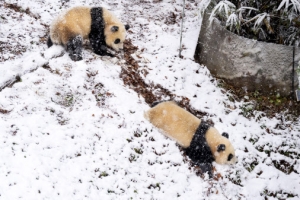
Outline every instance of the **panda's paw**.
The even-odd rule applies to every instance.
[[[83,59],[81,54],[74,54],[70,53],[69,56],[71,59],[71,60],[75,61],[79,61]]]
[[[206,173],[208,173],[210,179],[211,178],[213,177],[212,170],[212,164],[210,163],[200,163],[202,164],[198,164],[198,165],[200,168],[203,174]]]
[[[94,52],[98,55],[103,56],[115,57],[116,56],[108,52]]]
[[[116,56],[108,52],[107,51],[105,55],[110,57],[114,57]]]
[[[95,50],[94,53],[96,53],[98,55],[103,56],[107,56],[114,57],[116,56],[111,53],[107,51],[109,51],[109,50],[106,46],[102,45],[101,45],[99,49]]]
[[[156,101],[151,104],[151,108],[152,108],[159,104],[163,102],[166,102],[164,101]]]

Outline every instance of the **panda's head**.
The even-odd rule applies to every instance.
[[[124,43],[126,35],[126,30],[130,29],[129,25],[124,25],[120,23],[115,23],[117,24],[111,24],[106,26],[105,29],[105,39],[106,45],[117,51],[123,50]]]
[[[214,127],[210,127],[206,134],[206,138],[209,146],[210,146],[212,153],[215,159],[216,163],[221,164],[235,164],[237,161],[237,159],[235,155],[235,151],[231,143],[228,139],[229,137],[228,133],[222,133],[222,136]]]

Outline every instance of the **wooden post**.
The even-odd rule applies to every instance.
[[[185,10],[185,0],[183,0],[183,6],[182,17],[181,26],[180,41],[179,53],[179,57],[181,58],[182,44],[182,39],[183,25],[184,18],[185,12],[184,14]]]

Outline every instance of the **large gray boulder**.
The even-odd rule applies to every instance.
[[[287,96],[292,94],[292,77],[293,55],[293,47],[289,46],[275,44],[271,43],[261,42],[239,36],[225,29],[216,18],[214,19],[210,26],[209,15],[205,14],[203,19],[199,38],[195,54],[195,60],[202,64],[206,65],[212,74],[217,77],[222,79],[236,87],[241,87],[248,91],[258,91],[262,93],[270,95],[275,94],[279,94],[282,96]],[[300,52],[299,48],[296,48],[295,55],[295,69],[297,65],[300,58]],[[299,82],[295,71],[294,81],[295,85],[294,86],[296,90]]]

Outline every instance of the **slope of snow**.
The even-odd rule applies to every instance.
[[[273,119],[268,118],[261,112],[253,112],[253,117],[249,118],[244,117],[245,102],[230,101],[234,97],[219,86],[220,82],[212,77],[206,67],[193,62],[193,54],[200,29],[199,0],[186,1],[186,12],[183,39],[183,58],[178,58],[182,1],[177,0],[147,1],[96,1],[90,0],[48,1],[28,0],[30,1],[4,0],[0,5],[1,24],[0,41],[7,43],[10,48],[1,51],[0,74],[0,87],[10,85],[18,75],[22,79],[10,87],[4,87],[0,93],[0,199],[7,199],[140,199],[265,199],[265,197],[272,199],[300,198],[300,149],[300,127],[299,118],[293,121],[289,115],[279,115]],[[204,119],[213,121],[216,128],[229,134],[239,160],[236,166],[223,166],[214,164],[219,176],[212,180],[198,176],[185,159],[175,142],[165,137],[144,118],[143,114],[149,107],[143,98],[124,84],[120,77],[122,61],[115,58],[101,57],[94,54],[89,50],[84,50],[84,61],[72,62],[62,47],[54,46],[46,49],[47,26],[58,13],[73,5],[105,6],[131,26],[128,37],[138,48],[138,56],[134,55],[140,66],[148,71],[145,82],[159,84],[176,95],[187,97],[194,109],[207,113]],[[16,41],[24,46],[24,52],[10,53],[18,47],[12,41]],[[23,39],[11,39],[9,35],[24,35]],[[18,11],[12,9],[7,5],[15,5],[24,10]],[[28,7],[31,14],[23,12]]]

